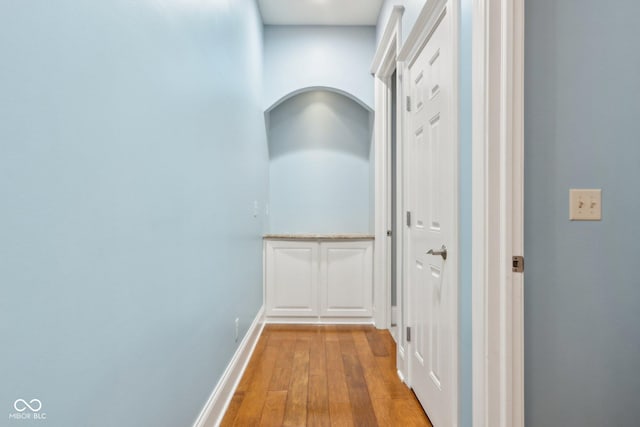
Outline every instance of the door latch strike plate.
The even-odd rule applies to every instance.
[[[513,256],[512,259],[512,271],[515,272],[524,272],[524,257],[522,256]]]

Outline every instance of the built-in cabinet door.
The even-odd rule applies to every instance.
[[[320,242],[320,315],[326,317],[367,317],[372,315],[372,259],[373,241],[363,241],[343,242]]]
[[[306,241],[274,241],[266,241],[266,310],[268,316],[318,316],[317,294],[318,266],[318,243]]]

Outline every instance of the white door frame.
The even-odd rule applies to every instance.
[[[449,249],[449,257],[447,261],[451,267],[452,282],[453,287],[452,292],[453,298],[456,302],[451,311],[452,318],[451,323],[454,336],[452,347],[453,366],[451,395],[453,412],[452,416],[453,422],[452,427],[456,427],[459,422],[460,399],[459,388],[459,284],[459,156],[459,135],[460,113],[459,90],[459,59],[460,17],[459,0],[430,0],[425,3],[413,27],[398,56],[398,60],[403,64],[403,76],[407,75],[408,68],[415,60],[445,12],[450,14],[450,25],[452,86],[450,103],[451,107],[451,134],[454,148],[453,165],[454,186],[456,193],[453,198],[455,216],[452,233],[454,243]],[[411,387],[411,379],[410,364],[408,364],[407,382]],[[408,282],[404,291],[406,296],[410,299]],[[411,350],[411,341],[407,345],[407,356]],[[408,308],[408,321],[412,315],[409,303]],[[407,120],[402,123],[402,129],[406,128]],[[408,272],[407,266],[403,264],[403,268]]]
[[[473,97],[472,162],[473,172],[472,231],[473,265],[472,269],[473,403],[473,427],[520,427],[524,426],[523,273],[512,272],[512,255],[523,255],[523,167],[524,29],[524,0],[473,0]]]
[[[388,268],[391,255],[391,248],[386,234],[390,227],[390,195],[393,190],[390,186],[391,178],[390,160],[391,140],[391,78],[396,70],[396,170],[397,174],[396,187],[397,250],[396,255],[397,269],[396,280],[398,301],[402,301],[403,289],[403,268],[404,236],[402,224],[404,178],[402,157],[402,98],[401,69],[397,60],[402,41],[402,16],[404,12],[404,6],[394,6],[378,45],[371,67],[371,72],[375,80],[375,196],[375,244],[374,251],[375,267],[374,278],[375,324],[381,328],[389,328],[391,324],[391,273]],[[404,313],[399,305],[399,316],[397,320],[397,329],[399,333],[395,336],[397,347],[397,363],[399,376],[403,379],[406,373],[404,337]]]
[[[400,47],[401,39],[401,17],[404,10],[402,6],[394,7],[375,55],[371,68],[371,72],[374,77],[375,109],[374,141],[375,171],[375,209],[374,232],[375,237],[374,258],[374,317],[375,325],[379,328],[386,329],[390,327],[391,298],[390,275],[388,265],[391,253],[387,235],[389,228],[390,190],[389,186],[390,178],[391,115],[391,85],[390,79],[397,65],[397,53]]]

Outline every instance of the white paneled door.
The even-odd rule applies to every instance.
[[[455,210],[457,194],[455,171],[456,140],[453,130],[452,102],[453,92],[452,55],[449,12],[445,11],[423,48],[409,68],[411,107],[409,114],[408,152],[408,185],[411,216],[409,232],[409,289],[411,325],[410,372],[410,383],[435,427],[449,427],[455,424],[457,410],[455,389],[457,362],[455,342],[457,335],[455,324],[457,297],[456,275],[451,266],[456,246],[454,229],[457,216]]]

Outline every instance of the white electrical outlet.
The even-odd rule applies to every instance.
[[[259,208],[259,203],[256,199],[253,203],[253,216],[254,218],[258,216]]]
[[[239,333],[239,318],[236,318],[235,321],[235,329],[234,338],[236,342],[238,341]]]
[[[597,221],[602,219],[602,208],[601,204],[602,200],[601,193],[601,189],[570,189],[570,220],[587,221]]]

